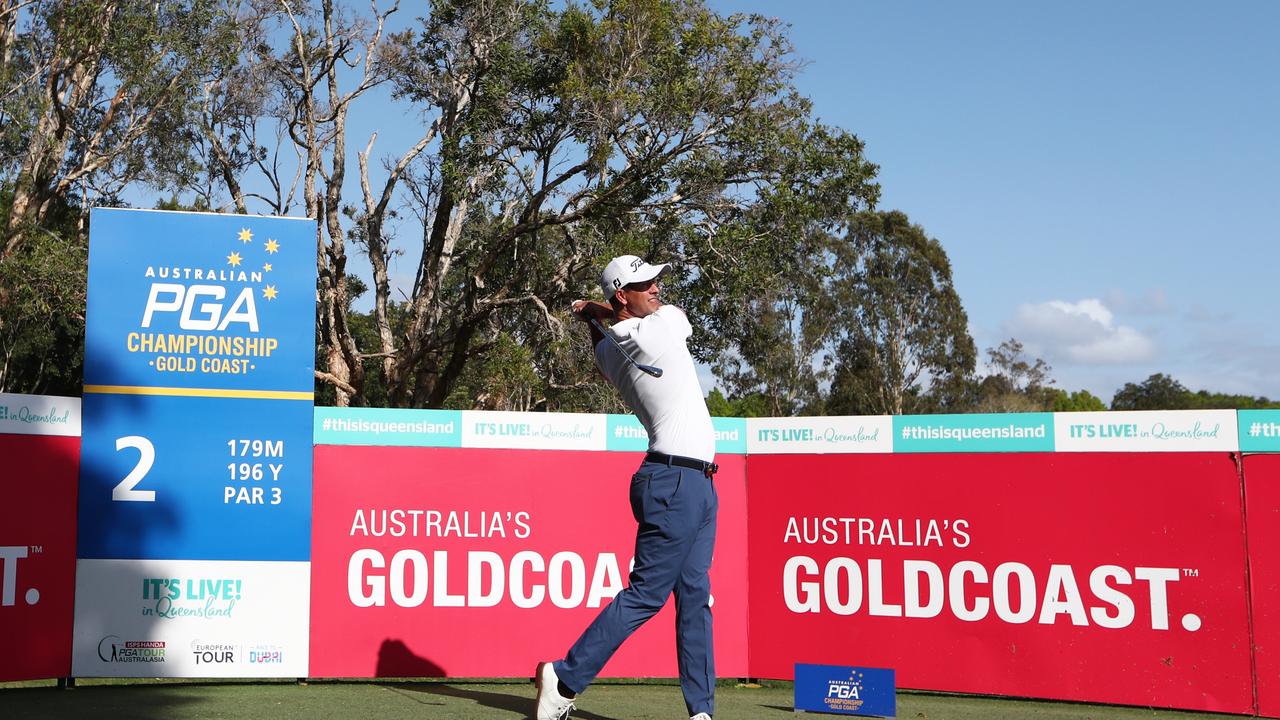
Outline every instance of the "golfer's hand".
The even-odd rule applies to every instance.
[[[611,307],[598,302],[583,300],[577,300],[572,303],[571,308],[574,316],[583,321],[587,322],[592,318],[599,320],[611,319],[614,315]]]

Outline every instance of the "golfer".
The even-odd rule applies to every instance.
[[[537,720],[564,720],[574,708],[574,697],[589,685],[628,636],[661,609],[674,592],[676,613],[676,646],[681,687],[690,720],[712,720],[715,678],[709,572],[715,537],[718,500],[712,481],[715,471],[713,429],[687,343],[693,329],[681,309],[660,302],[658,279],[670,269],[667,264],[651,265],[636,256],[624,255],[609,261],[599,281],[609,304],[580,300],[573,303],[573,311],[580,320],[613,321],[606,330],[618,343],[609,342],[594,323],[591,327],[596,363],[646,429],[650,445],[644,461],[630,481],[630,505],[637,524],[634,565],[628,584],[599,614],[560,661],[540,663],[536,669]],[[638,370],[635,363],[661,367],[660,378]]]

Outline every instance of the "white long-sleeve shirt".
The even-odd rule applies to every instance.
[[[715,454],[714,431],[687,342],[693,330],[683,311],[672,305],[663,305],[645,318],[630,318],[616,323],[606,329],[638,363],[660,367],[664,372],[659,379],[646,374],[629,364],[615,346],[604,338],[595,347],[596,361],[602,372],[619,391],[625,402],[644,426],[649,436],[649,450],[712,462]]]

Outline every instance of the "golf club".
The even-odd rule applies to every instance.
[[[588,317],[591,324],[615,346],[622,354],[627,361],[643,372],[655,378],[661,377],[663,373],[662,369],[654,366],[641,364],[636,361],[607,330],[606,331],[594,317]]]

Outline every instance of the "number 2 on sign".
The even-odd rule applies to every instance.
[[[139,460],[131,472],[118,484],[112,489],[112,501],[122,501],[155,502],[155,490],[135,490],[136,485],[147,475],[154,463],[155,457],[154,445],[147,438],[140,436],[125,436],[117,439],[116,444],[117,452],[126,448],[136,448],[140,454]]]

